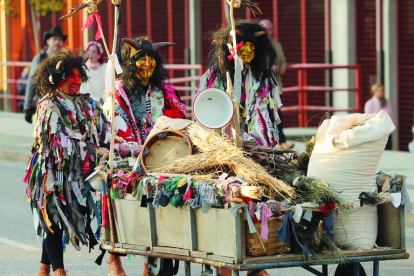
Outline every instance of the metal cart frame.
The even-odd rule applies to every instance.
[[[212,268],[214,275],[218,275],[218,268],[224,268],[232,270],[232,275],[238,276],[240,271],[252,271],[248,276],[254,276],[264,269],[295,267],[301,267],[314,275],[323,276],[328,274],[328,264],[352,263],[353,269],[353,276],[360,276],[359,263],[373,261],[373,276],[379,276],[379,261],[386,260],[408,259],[410,255],[406,252],[405,231],[405,219],[403,206],[397,209],[390,204],[380,205],[378,209],[380,230],[378,236],[377,243],[386,248],[380,248],[365,252],[357,251],[343,251],[345,258],[339,258],[328,252],[319,254],[317,259],[309,258],[299,254],[291,254],[257,257],[246,257],[244,245],[244,223],[241,212],[235,216],[235,236],[234,258],[216,256],[212,258],[208,253],[198,251],[197,240],[196,215],[194,210],[188,207],[190,241],[189,250],[169,247],[157,246],[157,238],[155,212],[154,208],[150,202],[148,205],[151,245],[145,246],[122,243],[116,241],[115,219],[110,207],[110,240],[105,240],[105,234],[102,243],[102,248],[113,252],[176,260],[185,261],[185,275],[191,276],[191,263],[201,264]],[[322,265],[322,272],[310,266]]]

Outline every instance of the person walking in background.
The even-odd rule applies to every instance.
[[[282,45],[278,41],[273,38],[274,33],[273,24],[270,20],[266,19],[260,21],[260,24],[266,29],[269,41],[270,41],[276,53],[276,58],[274,62],[273,70],[277,80],[280,91],[282,92],[283,89],[281,75],[285,74],[287,64],[283,50]]]
[[[39,54],[34,57],[32,63],[28,78],[28,83],[26,87],[25,99],[24,106],[25,119],[28,123],[32,123],[32,117],[36,110],[36,105],[33,101],[35,96],[36,91],[34,86],[35,80],[33,77],[37,69],[44,59],[61,50],[63,43],[67,40],[67,35],[64,35],[60,26],[54,26],[49,32],[45,32],[43,36],[43,41],[47,48],[47,50]]]
[[[20,82],[16,84],[16,86],[18,93],[19,96],[25,96],[27,85],[27,83],[20,83]],[[18,81],[27,81],[28,79],[29,74],[30,70],[30,66],[26,66],[28,67],[24,67]],[[18,100],[18,104],[19,112],[24,112],[24,100]],[[35,109],[35,104],[33,103],[34,106],[33,106]]]
[[[82,83],[80,90],[81,94],[89,93],[94,100],[103,104],[106,98],[105,95],[105,83],[106,63],[104,63],[104,59],[103,55],[104,53],[102,45],[99,42],[92,41],[87,44],[86,51],[89,51],[89,59],[86,64],[88,69],[87,74],[89,78],[88,82]]]
[[[266,29],[268,38],[272,46],[276,53],[276,58],[274,61],[272,68],[277,81],[280,92],[281,94],[283,90],[283,87],[281,75],[285,74],[287,64],[283,50],[282,45],[278,41],[273,38],[274,33],[273,24],[270,20],[265,19],[258,22]],[[286,137],[283,131],[283,122],[282,115],[280,109],[278,109],[278,114],[281,119],[281,123],[278,125],[280,144],[280,148],[289,148],[287,149],[293,148],[294,144],[286,142]]]
[[[383,110],[388,113],[392,120],[394,121],[392,113],[392,110],[390,101],[385,98],[384,92],[384,88],[383,84],[379,83],[375,83],[371,88],[372,98],[365,103],[364,112],[369,114],[372,113],[377,113]],[[392,138],[390,135],[385,149],[390,150],[392,149]]]

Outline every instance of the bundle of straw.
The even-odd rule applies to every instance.
[[[250,184],[264,187],[268,195],[272,196],[277,195],[283,198],[289,197],[294,194],[293,188],[282,181],[275,178],[268,174],[264,168],[250,159],[245,157],[242,149],[238,148],[229,140],[221,136],[214,132],[210,132],[199,125],[195,123],[189,126],[187,130],[193,144],[203,152],[199,154],[185,157],[178,159],[170,165],[156,169],[157,172],[184,173],[191,173],[198,172],[214,168],[229,168],[235,175],[243,177]]]

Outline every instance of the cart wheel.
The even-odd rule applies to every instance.
[[[157,258],[150,258],[152,257],[148,258],[149,272],[149,276],[172,276],[177,274],[179,269],[179,262],[178,260],[174,260],[174,266],[173,264],[173,260],[171,259]]]
[[[349,263],[345,264],[339,264],[335,272],[334,276],[348,276],[353,275],[353,265],[352,263]],[[359,276],[366,276],[365,270],[364,269],[361,264],[357,264],[359,265]]]
[[[201,274],[201,276],[213,276],[213,270],[211,269],[208,269],[204,270]]]

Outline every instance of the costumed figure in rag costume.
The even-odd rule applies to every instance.
[[[242,61],[241,82],[241,98],[240,102],[241,130],[242,139],[256,141],[260,146],[271,147],[278,145],[279,138],[277,126],[280,121],[277,110],[282,106],[280,98],[280,94],[275,77],[272,71],[272,67],[276,54],[266,34],[266,30],[259,24],[248,21],[240,21],[236,23],[237,52]],[[209,63],[209,67],[206,72],[201,78],[198,93],[207,88],[218,88],[224,90],[227,88],[227,81],[226,72],[229,72],[235,90],[235,66],[234,51],[231,45],[232,41],[232,37],[230,35],[231,27],[230,25],[217,30],[212,35],[212,40],[213,48],[210,54],[211,59]]]
[[[264,27],[256,23],[249,21],[238,21],[235,27],[236,31],[237,51],[242,63],[242,69],[240,78],[242,83],[235,82],[235,62],[233,46],[232,47],[231,24],[216,31],[212,35],[212,42],[213,46],[210,57],[209,67],[204,75],[201,77],[198,92],[199,93],[208,88],[218,88],[222,90],[227,90],[227,79],[226,72],[229,72],[234,89],[236,90],[236,85],[241,85],[240,112],[240,128],[242,139],[256,141],[258,145],[266,147],[273,147],[279,145],[279,138],[277,126],[281,121],[276,110],[282,106],[280,95],[276,79],[272,71],[273,62],[276,58],[276,54],[267,36]],[[219,275],[226,276],[231,276],[231,270],[220,268]],[[266,271],[264,270],[257,275],[262,276],[268,275]],[[226,134],[231,134],[229,127]]]
[[[124,38],[123,41],[125,43],[122,50],[122,58],[124,63],[122,67],[123,72],[120,78],[115,81],[115,119],[116,133],[125,143],[132,142],[142,146],[146,139],[157,119],[161,116],[165,116],[172,118],[186,119],[186,107],[181,101],[178,93],[175,88],[169,85],[165,82],[168,78],[168,73],[164,66],[164,62],[158,51],[175,44],[169,42],[151,43],[145,36],[132,39]],[[111,104],[109,96],[103,108],[109,112]]]
[[[119,79],[115,81],[115,116],[114,121],[115,125],[116,141],[115,148],[121,157],[126,157],[123,153],[130,153],[137,157],[145,141],[153,127],[157,119],[161,116],[172,118],[186,119],[186,107],[181,101],[178,93],[175,88],[169,85],[165,82],[168,78],[168,73],[164,66],[164,62],[158,51],[175,44],[170,42],[152,43],[146,37],[140,37],[132,39],[123,38],[124,45],[122,50],[123,72]],[[120,259],[118,254],[110,253],[110,259],[109,266],[110,275],[125,275],[123,271]],[[103,108],[109,116],[111,114],[112,98],[109,94]],[[111,264],[112,259],[120,269],[116,270]],[[127,144],[131,145],[129,150]]]
[[[74,56],[69,48],[54,54],[43,62],[37,70],[35,76],[35,87],[43,97],[38,105],[35,117],[34,143],[32,148],[25,180],[27,184],[26,194],[33,212],[34,224],[37,234],[43,237],[41,262],[38,275],[49,276],[51,264],[55,275],[66,275],[63,262],[63,255],[64,245],[61,238],[65,237],[66,244],[70,241],[76,249],[80,251],[80,244],[87,245],[91,248],[98,243],[92,230],[90,214],[92,209],[99,216],[98,210],[94,204],[90,191],[90,184],[84,181],[85,177],[91,173],[101,153],[108,151],[101,146],[110,142],[110,125],[98,103],[87,94],[80,95],[80,84],[88,80],[85,65],[88,55],[83,56]]]

